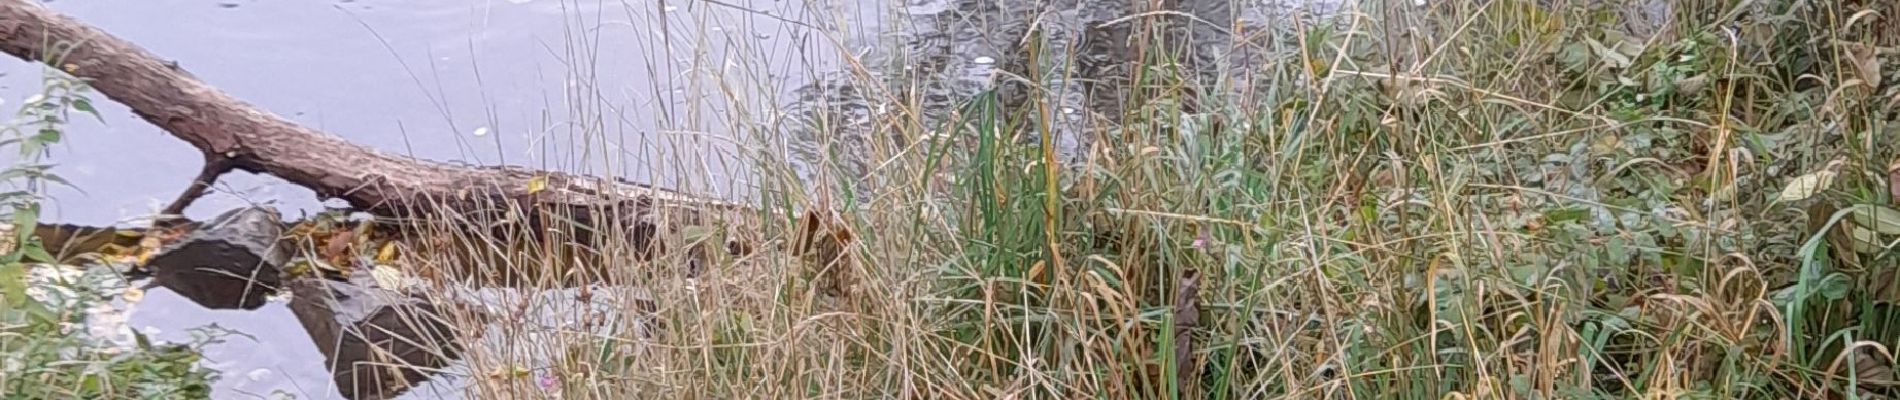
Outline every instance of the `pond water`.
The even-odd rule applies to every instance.
[[[808,80],[810,72],[835,68],[838,46],[803,25],[871,24],[882,9],[872,5],[807,4],[789,0],[580,2],[552,0],[461,0],[300,2],[155,0],[135,2],[56,1],[50,6],[174,61],[217,88],[290,119],[377,149],[432,159],[596,172],[609,168],[617,175],[667,185],[674,174],[651,170],[700,153],[730,153],[712,144],[731,122],[716,83],[785,89]],[[57,171],[81,190],[59,190],[49,219],[72,223],[111,224],[149,215],[183,189],[201,162],[195,150],[108,101],[97,101],[107,121],[76,120],[66,144],[56,150]],[[276,202],[286,209],[316,210],[311,192],[274,179],[239,173],[225,178],[213,195],[187,212],[198,219],[248,202]],[[38,89],[39,67],[10,59],[0,65],[0,90],[13,104]],[[848,25],[843,32],[875,32],[870,26]],[[746,99],[756,108],[774,99]],[[733,166],[701,171],[730,174]],[[581,149],[590,139],[603,148]]]
[[[721,95],[721,85],[749,93],[781,93],[810,79],[811,72],[835,69],[840,45],[867,38],[884,10],[878,1],[723,0],[719,1],[406,0],[261,1],[255,0],[151,0],[112,2],[64,0],[47,5],[180,64],[185,70],[237,97],[292,120],[384,151],[475,164],[509,164],[622,176],[632,180],[718,193],[744,193],[744,177],[727,136],[737,109],[756,114],[782,99]],[[56,189],[45,216],[48,221],[95,225],[128,224],[153,214],[188,184],[201,164],[197,151],[104,98],[95,98],[104,122],[78,117],[54,154],[55,170],[79,189]],[[207,364],[226,373],[216,387],[217,398],[267,398],[279,391],[301,398],[338,398],[315,347],[282,302],[254,311],[207,311],[161,288],[131,307],[128,324],[164,340],[187,340],[192,328],[213,324],[244,333],[208,350]],[[274,203],[291,219],[321,208],[311,191],[268,177],[233,172],[186,213],[198,220],[244,204]],[[0,108],[11,109],[39,89],[40,66],[8,58],[0,62]]]

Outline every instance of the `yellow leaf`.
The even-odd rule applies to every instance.
[[[546,176],[535,176],[528,181],[527,187],[528,193],[536,193],[545,190],[547,185],[547,180]]]
[[[394,260],[397,254],[397,250],[394,241],[390,242],[385,242],[379,249],[375,258],[376,262],[388,262]]]
[[[522,367],[514,365],[508,365],[499,367],[488,375],[493,378],[517,378],[527,376],[531,373],[531,371]]]
[[[1782,202],[1796,201],[1806,199],[1828,188],[1833,182],[1837,173],[1831,170],[1823,170],[1797,177],[1786,186],[1778,197],[1777,201]]]
[[[147,236],[139,240],[137,249],[133,251],[132,255],[135,261],[139,264],[144,264],[160,250],[162,243],[158,238],[151,236]]]
[[[292,276],[303,276],[311,272],[312,272],[312,265],[306,259],[298,259],[300,260],[293,261],[284,266],[282,272],[287,275]]]

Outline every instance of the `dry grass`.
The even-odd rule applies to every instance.
[[[491,295],[484,316],[450,315],[473,344],[463,382],[479,398],[1591,398],[1778,398],[1892,394],[1890,359],[1878,354],[1900,337],[1880,329],[1887,298],[1865,287],[1893,265],[1883,250],[1860,255],[1853,267],[1815,241],[1805,206],[1889,203],[1886,162],[1894,158],[1893,85],[1871,84],[1894,69],[1879,61],[1900,41],[1884,20],[1900,17],[1891,6],[1822,2],[1679,2],[1652,36],[1628,36],[1629,4],[1503,1],[1372,2],[1328,18],[1223,28],[1260,60],[1237,74],[1199,74],[1161,27],[1195,23],[1168,13],[1134,12],[1115,23],[1137,26],[1127,44],[1135,61],[1119,86],[1120,115],[1106,115],[1079,163],[1059,162],[1049,132],[1060,105],[985,92],[960,102],[947,121],[926,121],[917,87],[838,50],[862,97],[893,109],[856,122],[873,189],[854,198],[836,169],[799,180],[768,107],[751,65],[702,71],[704,101],[731,106],[729,127],[697,119],[679,130],[738,132],[756,209],[713,216],[662,212],[649,216],[666,251],[645,259],[637,223],[599,223],[593,241],[538,235],[553,225],[517,224],[478,233],[455,228],[494,221],[426,221],[405,260],[442,302],[469,302],[472,285],[502,279],[548,297]],[[1833,190],[1799,203],[1773,201],[1787,181],[1843,159]],[[677,147],[668,154],[687,155],[679,182],[708,166],[699,147]],[[805,245],[811,231],[852,239]],[[750,252],[724,252],[726,242],[750,243]],[[835,218],[806,219],[811,210],[837,210]],[[1843,357],[1843,347],[1877,349]]]

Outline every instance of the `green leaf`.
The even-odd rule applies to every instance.
[[[1564,222],[1580,220],[1589,214],[1589,210],[1578,207],[1566,207],[1548,211],[1544,214],[1549,222],[1554,224]]]
[[[93,106],[88,99],[82,97],[73,99],[72,106],[73,109],[91,114],[99,121],[103,124],[105,121],[102,116]]]
[[[13,222],[17,230],[16,235],[17,243],[24,245],[31,242],[37,227],[38,217],[38,204],[26,204],[15,209],[13,215]]]
[[[57,143],[61,140],[62,134],[60,130],[48,127],[39,130],[37,135],[32,139],[43,144],[53,144]]]
[[[44,146],[41,142],[29,140],[20,143],[20,154],[24,157],[28,157],[36,155],[40,153]]]
[[[1852,287],[1851,281],[1846,275],[1839,273],[1831,273],[1822,279],[1817,288],[1819,294],[1829,300],[1840,300],[1846,297]]]
[[[1621,237],[1611,237],[1605,244],[1606,251],[1609,257],[1611,262],[1618,264],[1628,263],[1630,256],[1626,240]]]
[[[38,262],[49,263],[57,262],[56,258],[49,253],[36,241],[28,245],[22,246],[21,250],[22,254],[28,258]]]
[[[1628,68],[1632,63],[1631,58],[1627,55],[1602,43],[1592,39],[1585,39],[1585,44],[1603,61],[1618,69]]]
[[[26,273],[24,264],[14,262],[0,265],[0,297],[4,297],[0,301],[4,301],[5,309],[9,310],[19,308],[27,302],[26,289]]]
[[[86,192],[63,178],[55,174],[45,173],[38,176],[39,179],[71,188],[80,191],[82,195]]]

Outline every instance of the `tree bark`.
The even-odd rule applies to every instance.
[[[50,65],[87,81],[96,91],[132,109],[134,113],[203,151],[213,164],[224,163],[235,169],[277,176],[326,197],[343,199],[356,208],[384,215],[409,215],[437,210],[468,210],[500,203],[519,206],[609,207],[636,205],[633,209],[647,213],[654,206],[692,210],[743,207],[720,200],[616,180],[507,167],[470,167],[394,155],[363,146],[294,123],[235,98],[137,46],[29,0],[0,0],[0,52]]]

